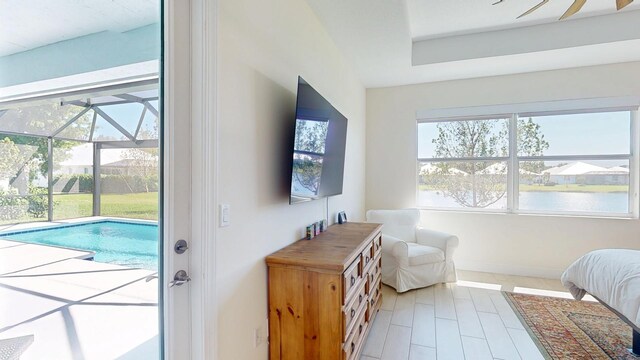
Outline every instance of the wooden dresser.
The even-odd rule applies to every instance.
[[[381,233],[382,225],[365,223],[348,223],[329,227],[327,231],[311,240],[300,240],[267,257],[269,296],[269,323],[270,359],[338,359],[345,360],[358,359],[373,320],[381,305]]]

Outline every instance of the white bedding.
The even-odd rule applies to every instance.
[[[580,300],[587,293],[591,294],[617,311],[638,327],[640,327],[640,250],[604,249],[590,252],[577,260],[563,273],[561,280],[564,286],[568,288],[575,299]]]

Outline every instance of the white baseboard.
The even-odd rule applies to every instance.
[[[512,264],[502,264],[488,263],[469,261],[455,261],[456,269],[463,270],[494,273],[508,275],[525,276],[552,279],[559,279],[564,270],[565,269],[558,269],[534,267],[520,266]]]

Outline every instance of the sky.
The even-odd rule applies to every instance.
[[[132,135],[134,134],[142,111],[143,105],[138,103],[130,103],[126,104],[104,106],[100,107],[106,114],[115,120]],[[112,137],[118,139],[124,139],[124,136],[116,129],[104,120],[99,117],[97,119],[95,137]],[[152,130],[154,115],[148,110],[145,115],[145,119],[142,127],[143,129]],[[158,109],[158,101],[151,101],[152,106]]]
[[[541,131],[549,145],[549,149],[544,152],[545,155],[591,155],[630,154],[630,111],[618,112],[548,116],[534,117],[533,121],[541,125]],[[432,141],[437,135],[437,125],[433,123],[423,123],[418,125],[418,157],[434,157],[434,145]]]

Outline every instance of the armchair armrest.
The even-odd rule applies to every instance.
[[[457,247],[459,243],[457,236],[450,234],[431,230],[420,227],[417,227],[416,232],[416,240],[418,244],[434,247],[441,249],[445,254],[446,261],[451,261],[453,253]]]
[[[382,233],[382,251],[393,256],[397,258],[408,258],[408,246],[406,242],[402,240],[389,235]]]

